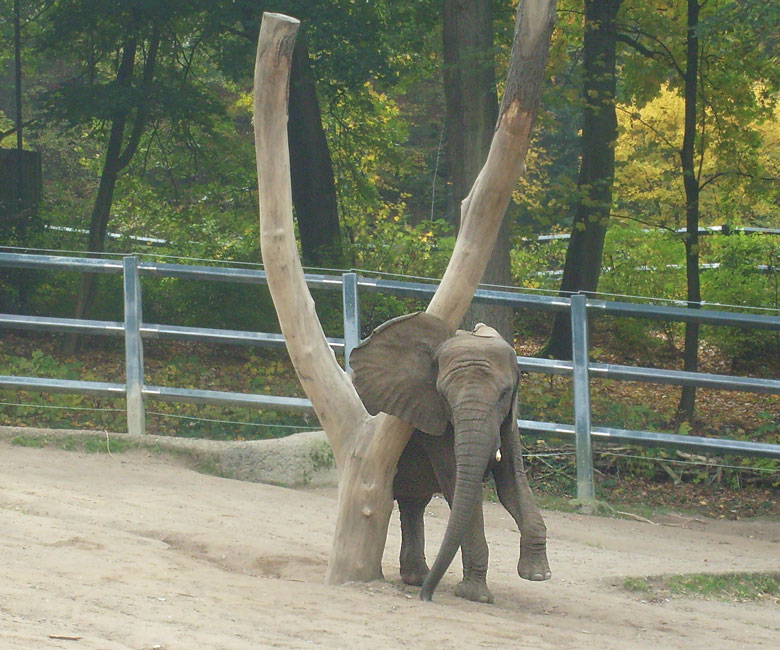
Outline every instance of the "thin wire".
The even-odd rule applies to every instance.
[[[550,294],[558,296],[566,296],[577,295],[580,291],[573,291],[528,287],[520,287],[511,285],[491,284],[481,283],[478,288],[492,290],[503,290],[512,292],[537,293]],[[675,305],[686,305],[687,301],[683,299],[659,298],[637,295],[603,292],[589,292],[589,295],[655,302],[671,303]],[[439,279],[421,276],[356,268],[352,270],[361,273],[433,283],[439,283]],[[780,313],[779,308],[739,305],[704,301],[697,303],[702,306],[712,306],[738,309],[742,311],[751,310],[775,312]]]
[[[264,265],[260,263],[169,255],[164,255],[148,252],[133,252],[129,253],[101,253],[101,255],[111,255],[119,257],[124,257],[130,255],[163,259],[172,259],[197,262],[207,262],[224,265],[229,264],[259,268],[264,270]],[[492,290],[503,290],[512,292],[537,293],[561,296],[571,296],[580,292],[573,291],[494,284],[479,284],[480,288]],[[679,306],[685,306],[687,301],[680,299],[660,298],[637,295],[602,292],[590,292],[591,296],[645,301],[652,303],[668,303]],[[351,270],[359,273],[419,281],[423,281],[434,284],[439,283],[441,279],[435,278],[357,268]],[[734,309],[742,311],[752,311],[780,313],[780,308],[729,304],[715,302],[701,301],[696,304],[705,307],[717,307]],[[94,255],[94,252],[50,249],[41,249],[24,247],[0,246],[0,250],[11,250],[53,253],[66,253],[84,255]],[[304,271],[317,272],[327,272],[341,275],[346,270],[321,267],[305,267]]]
[[[0,406],[9,406],[31,408],[53,409],[87,411],[125,412],[125,409],[113,408],[81,407],[61,406],[55,405],[31,404],[4,402],[0,401]]]
[[[770,473],[780,473],[780,469],[751,467],[747,466],[740,466],[721,464],[713,462],[684,460],[668,458],[656,458],[645,456],[626,454],[622,454],[610,451],[604,451],[593,449],[594,453],[602,455],[641,460],[649,462],[665,462],[689,465],[700,465],[710,467]],[[524,458],[532,459],[535,457],[550,457],[571,456],[576,454],[576,451],[567,452],[561,451],[559,452],[548,452],[539,454],[531,452],[523,453]]]
[[[290,425],[266,423],[260,423],[233,421],[184,415],[150,411],[146,411],[147,415],[155,415],[165,417],[169,417],[181,419],[194,420],[208,422],[261,427],[266,427],[298,429],[313,431],[320,430],[318,427],[309,427],[305,425]]]
[[[230,265],[238,265],[264,269],[264,263],[238,261],[240,260],[192,257],[179,255],[169,255],[147,251],[131,251],[123,253],[101,252],[100,255],[108,255],[118,257],[134,256],[145,258],[179,260],[191,262],[208,262],[213,264]],[[57,249],[47,249],[26,247],[0,246],[0,250],[7,250],[49,253],[64,253],[87,256],[94,256],[95,252],[79,250]],[[303,269],[308,272],[327,272],[341,275],[346,271],[342,269],[337,269],[326,267],[313,267],[307,266]]]
[[[535,453],[531,452],[523,453],[523,456],[530,459],[535,458],[548,457],[552,457],[571,456],[576,455],[576,451],[566,452],[563,451],[559,452],[555,452]]]
[[[432,183],[431,206],[430,218],[433,222],[434,213],[436,180],[438,172],[439,166],[441,149],[444,131],[444,124],[441,125],[440,136],[437,151],[435,166]]]
[[[659,461],[679,464],[694,465],[703,465],[709,467],[763,472],[772,473],[780,473],[780,469],[764,468],[720,464],[712,462],[683,460],[668,458],[654,458],[643,456],[616,453],[614,452],[593,450],[597,453],[604,455],[642,460],[647,461]]]
[[[695,461],[666,458],[655,458],[643,456],[596,450],[593,452],[605,456],[609,456],[641,460],[649,462],[659,461],[688,465],[696,465],[726,469],[771,473],[780,473],[780,469],[764,468],[728,465],[704,461]],[[295,429],[306,431],[314,431],[321,429],[318,427],[310,427],[303,425],[291,425],[234,421],[151,411],[146,411],[147,415],[152,415],[197,421],[235,425],[272,428]],[[25,404],[0,401],[0,406],[8,406],[32,408],[55,409],[79,411],[125,412],[125,409],[107,408],[77,407],[35,404]],[[521,454],[526,458],[559,457],[576,455],[576,451],[567,452],[566,451],[537,453],[529,452]]]
[[[95,255],[95,252],[84,251],[63,249],[49,249],[26,247],[6,246],[0,246],[1,250],[25,251],[32,252],[55,253],[63,253],[83,255]],[[124,256],[129,255],[126,253],[115,253],[103,251],[99,255],[116,256]]]
[[[183,415],[166,413],[151,411],[146,411],[147,415],[153,415],[183,419],[195,420],[207,422],[262,427],[285,428],[307,430],[320,430],[316,427],[309,427],[305,425],[291,425],[264,423],[243,422]],[[78,411],[96,411],[125,413],[125,409],[111,408],[56,406],[58,405],[29,404],[8,402],[0,402],[0,406],[8,406],[30,408],[55,409]]]

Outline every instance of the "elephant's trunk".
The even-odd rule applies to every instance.
[[[430,601],[439,582],[451,563],[468,530],[477,508],[481,506],[482,494],[482,481],[491,454],[495,453],[492,443],[493,438],[481,429],[474,429],[472,421],[470,430],[461,430],[456,420],[455,426],[456,481],[449,521],[439,552],[431,569],[423,583],[420,596],[422,600]]]

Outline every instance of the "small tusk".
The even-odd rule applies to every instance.
[[[500,462],[502,457],[500,448],[496,450],[495,458],[496,462]]]

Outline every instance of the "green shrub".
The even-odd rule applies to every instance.
[[[713,236],[709,238],[707,259],[720,265],[717,269],[707,271],[702,274],[702,294],[707,301],[736,306],[742,309],[758,307],[776,310],[780,308],[780,237],[772,235],[737,234],[729,236]],[[780,333],[760,329],[715,327],[705,329],[704,337],[715,344],[728,356],[735,360],[774,357],[776,363],[780,363]]]

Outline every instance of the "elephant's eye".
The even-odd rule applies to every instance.
[[[510,397],[511,397],[512,392],[512,388],[507,388],[501,393],[500,398],[501,401],[504,401]]]

